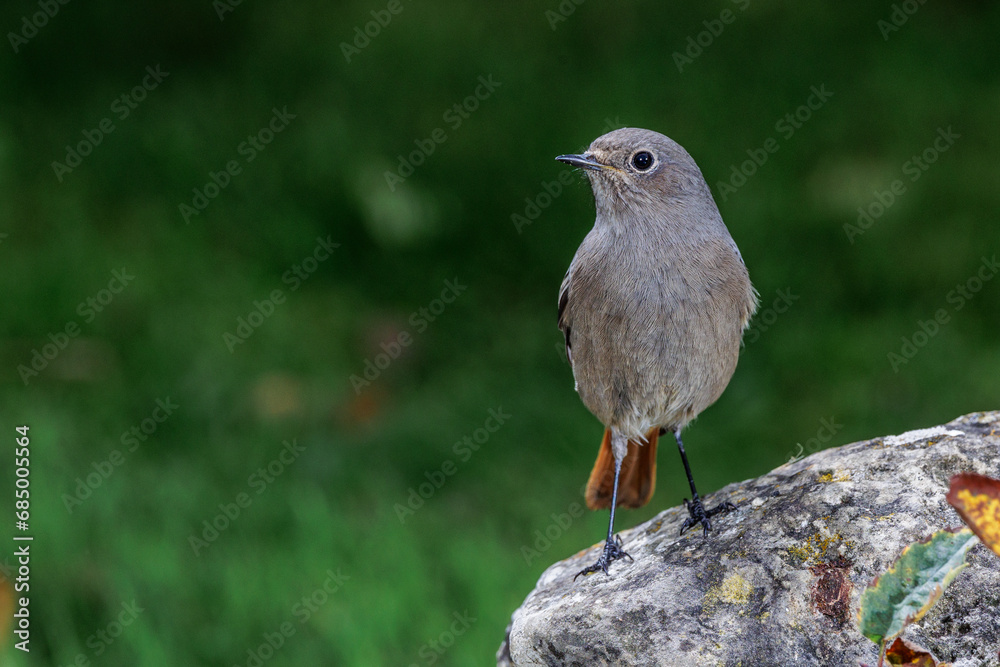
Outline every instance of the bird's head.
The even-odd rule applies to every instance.
[[[585,170],[594,192],[599,221],[604,215],[610,222],[633,220],[638,217],[658,217],[678,212],[690,203],[702,204],[705,197],[714,205],[706,183],[697,165],[685,149],[671,139],[657,132],[635,128],[621,128],[595,139],[584,153],[557,156],[557,160]]]

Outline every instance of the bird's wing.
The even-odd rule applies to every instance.
[[[566,352],[568,360],[572,366],[572,357],[570,339],[571,328],[567,318],[567,306],[569,305],[572,264],[566,274],[560,288],[558,303],[558,325],[564,334]]]

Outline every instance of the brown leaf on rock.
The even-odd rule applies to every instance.
[[[946,499],[956,510],[965,522],[987,546],[1000,556],[1000,480],[974,473],[963,473],[951,477],[950,486]]]
[[[848,575],[853,563],[842,556],[833,561],[810,567],[810,570],[817,578],[812,591],[812,600],[814,608],[820,613],[832,619],[841,627],[847,619],[852,588],[852,583]]]
[[[898,637],[885,653],[886,661],[891,665],[902,667],[948,667],[949,663],[939,663],[931,653],[924,648]]]

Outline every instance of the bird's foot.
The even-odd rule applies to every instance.
[[[693,500],[689,501],[685,497],[684,502],[688,510],[690,516],[686,519],[681,528],[680,533],[682,535],[689,529],[700,523],[703,527],[704,531],[704,535],[707,539],[708,534],[711,529],[710,517],[723,513],[735,510],[737,507],[730,502],[723,503],[711,509],[706,510],[700,498],[696,494]]]
[[[626,558],[632,561],[632,557],[622,549],[622,540],[617,534],[614,539],[608,539],[605,544],[602,554],[595,564],[583,569],[574,576],[574,582],[580,575],[587,575],[599,571],[603,571],[607,576],[609,565],[616,560]]]

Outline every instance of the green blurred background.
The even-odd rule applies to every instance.
[[[989,2],[778,3],[510,2],[171,3],[156,5],[75,1],[40,19],[46,3],[17,0],[0,9],[6,51],[0,59],[0,367],[4,536],[13,530],[13,427],[30,425],[32,501],[31,653],[5,648],[0,660],[13,665],[491,665],[506,622],[547,565],[600,541],[607,513],[571,517],[598,448],[602,429],[576,396],[555,320],[557,288],[577,246],[593,222],[592,197],[586,182],[553,159],[618,126],[652,127],[684,144],[702,168],[763,300],[729,390],[687,432],[688,452],[702,491],[762,474],[800,452],[940,423],[970,411],[1000,408],[1000,280],[971,281],[998,251],[1000,71],[997,67],[1000,6]],[[622,529],[678,503],[688,491],[672,445],[663,445],[654,503],[619,516]],[[392,189],[384,176],[439,130],[433,153]],[[70,172],[53,169],[106,119],[115,127]],[[905,189],[860,235],[844,231],[898,180]],[[770,138],[778,147],[734,193],[720,188]],[[287,107],[284,128],[259,150],[240,147]],[[183,215],[213,174],[225,183],[196,215]],[[928,148],[935,161],[923,172],[905,164]],[[944,309],[947,320],[923,337],[920,324]],[[812,110],[799,110],[823,86],[833,96]],[[905,336],[917,352],[894,368],[888,355],[903,352]],[[437,302],[448,281],[464,286],[452,303]],[[509,416],[495,432],[483,431],[492,409]],[[938,154],[934,140],[950,127],[959,137]],[[362,387],[366,361],[386,367]],[[236,344],[240,317],[258,323]],[[9,569],[13,543],[6,537],[0,555]],[[133,277],[122,290],[112,276],[123,269]],[[328,256],[316,239],[340,245]]]

